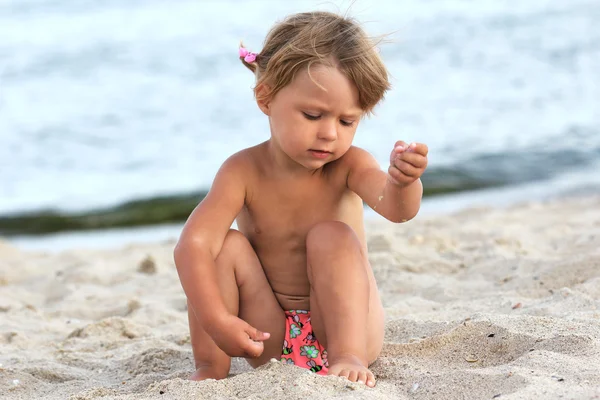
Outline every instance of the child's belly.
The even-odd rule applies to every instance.
[[[270,247],[269,252],[256,251],[268,281],[277,299],[284,310],[310,310],[310,285],[307,274],[306,253],[303,239],[301,245],[280,244],[276,247]]]
[[[296,310],[310,310],[310,296],[292,296],[282,293],[278,293],[274,291],[276,297],[283,310],[287,311]]]
[[[309,232],[317,223],[335,220],[348,224],[357,234],[366,251],[362,213],[362,200],[354,195],[349,197],[348,204],[344,206],[324,203],[319,207],[309,204],[305,207],[307,211],[288,213],[275,208],[269,211],[245,208],[239,215],[237,220],[239,230],[248,238],[260,261],[269,283],[277,299],[284,310],[310,310],[310,285],[307,273],[307,259],[306,238]]]

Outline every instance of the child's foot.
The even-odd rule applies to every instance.
[[[336,358],[331,364],[328,371],[328,375],[334,375],[344,377],[353,382],[363,383],[370,387],[375,387],[375,378],[372,372],[366,367],[362,363],[358,357],[351,355]]]
[[[195,372],[188,378],[191,380],[198,381],[208,379],[225,379],[228,375],[226,372],[225,374],[218,369],[211,366],[207,366],[205,367],[201,367],[197,368]]]

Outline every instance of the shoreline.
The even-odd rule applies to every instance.
[[[0,235],[5,237],[44,236],[66,232],[85,232],[97,230],[142,228],[184,222],[197,204],[206,196],[208,189],[195,191],[148,196],[118,201],[112,204],[98,205],[72,209],[58,207],[6,212],[0,214]],[[512,154],[512,158],[497,160],[498,166],[485,168],[478,163],[482,160],[471,160],[473,164],[457,165],[451,168],[438,166],[427,171],[422,180],[424,187],[423,198],[440,205],[450,199],[469,199],[492,192],[504,195],[520,188],[533,188],[537,192],[545,192],[563,190],[567,187],[584,187],[591,185],[596,187],[596,191],[600,192],[600,177],[594,175],[591,167],[574,170],[568,168],[559,173],[555,171],[551,174],[541,175],[526,171],[511,178],[509,173],[516,167],[510,163],[517,161]],[[552,161],[542,158],[537,162],[547,162]],[[501,156],[496,155],[487,162],[497,159]],[[529,159],[522,168],[528,168]],[[484,170],[479,171],[478,166]]]
[[[569,174],[558,179],[506,187],[484,189],[447,194],[424,198],[417,219],[446,215],[477,207],[507,208],[521,203],[547,201],[575,196],[587,196],[600,194],[600,176],[594,179],[590,176],[586,183],[571,180]],[[5,237],[0,236],[0,240],[6,241],[24,250],[35,250],[57,252],[70,249],[82,248],[93,249],[106,249],[122,247],[132,243],[140,244],[176,240],[181,232],[184,222],[162,224],[134,227],[59,232],[42,235],[20,235]],[[364,208],[365,223],[374,220],[392,224],[381,217],[368,207]],[[529,197],[524,199],[524,193]]]

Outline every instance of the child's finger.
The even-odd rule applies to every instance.
[[[414,167],[423,169],[426,168],[427,164],[427,158],[419,154],[412,152],[405,152],[399,156],[398,159],[402,160],[414,166]]]
[[[415,178],[420,176],[421,169],[415,167],[407,162],[400,159],[397,159],[394,164],[395,167],[404,174],[410,177]]]
[[[394,149],[398,148],[402,148],[404,149],[408,147],[408,144],[406,142],[402,141],[397,141],[394,146]]]
[[[396,155],[401,154],[405,151],[406,151],[409,145],[403,141],[397,141],[392,152],[392,157],[394,157]]]
[[[410,149],[410,151],[421,155],[425,157],[428,155],[428,146],[424,144],[420,143],[413,143]]]
[[[270,336],[270,334],[266,332],[263,332],[257,329],[250,326],[249,327],[247,332],[250,338],[251,339],[255,341],[262,341],[267,340]]]
[[[248,356],[254,358],[258,357],[263,353],[264,349],[264,345],[262,341],[260,341],[248,340],[248,342],[244,350]]]
[[[388,173],[390,177],[394,183],[399,185],[403,185],[411,183],[415,179],[406,175],[393,165],[391,165],[388,169]]]

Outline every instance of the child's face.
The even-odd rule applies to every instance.
[[[270,118],[272,139],[292,160],[308,169],[316,169],[343,156],[351,145],[363,112],[359,105],[358,91],[355,85],[337,69],[321,65],[313,65],[310,70],[313,79],[321,85],[326,91],[315,84],[306,70],[302,70],[291,83],[282,89],[273,97],[266,111]]]

